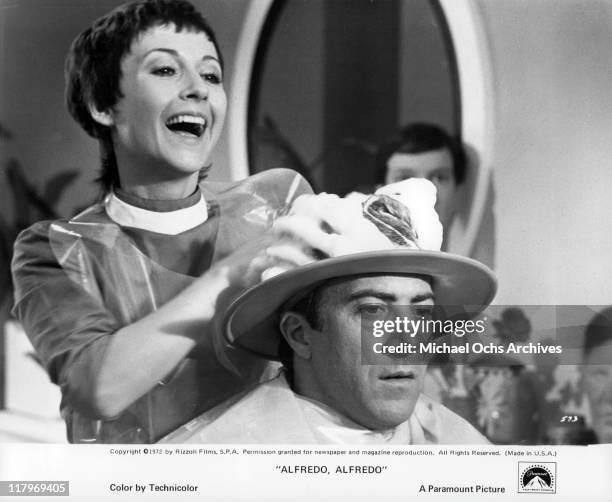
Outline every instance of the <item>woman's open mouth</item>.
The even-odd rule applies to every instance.
[[[166,122],[166,127],[173,132],[189,138],[198,138],[202,136],[207,126],[207,122],[206,118],[200,115],[182,114],[171,116]]]

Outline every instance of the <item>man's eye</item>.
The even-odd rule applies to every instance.
[[[412,313],[416,316],[420,318],[428,319],[432,319],[433,317],[433,307],[429,305],[423,305],[421,306],[416,306],[411,309]]]
[[[383,304],[363,304],[365,305],[360,305],[358,309],[361,314],[367,316],[383,316],[387,314],[388,310],[387,306]]]
[[[450,176],[446,174],[437,174],[439,175],[435,175],[430,178],[430,181],[435,184],[445,184],[449,182],[450,180]]]
[[[176,74],[176,70],[173,68],[169,66],[162,66],[164,67],[155,68],[152,73],[155,75],[164,76],[171,76]]]

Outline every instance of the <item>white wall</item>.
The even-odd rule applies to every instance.
[[[511,1],[477,0],[489,39],[494,72],[496,107],[494,166],[496,197],[496,267],[501,284],[497,303],[570,304],[612,304],[612,131],[612,3],[599,0],[529,0]]]

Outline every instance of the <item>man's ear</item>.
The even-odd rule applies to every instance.
[[[310,338],[312,329],[310,325],[303,315],[289,311],[283,314],[280,319],[279,328],[283,336],[295,354],[304,359],[310,359],[311,355],[311,342]]]
[[[113,111],[110,109],[104,110],[100,110],[95,104],[90,102],[87,106],[92,117],[97,123],[104,126],[109,127],[113,126],[115,124]]]

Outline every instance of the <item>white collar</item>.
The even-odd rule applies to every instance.
[[[116,196],[112,191],[104,201],[106,211],[109,217],[119,225],[131,227],[168,235],[176,235],[189,230],[205,222],[208,218],[208,211],[206,201],[203,194],[198,202],[192,206],[172,211],[160,212],[145,209],[128,204]]]

